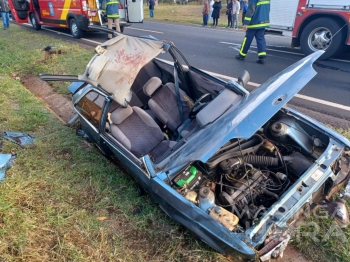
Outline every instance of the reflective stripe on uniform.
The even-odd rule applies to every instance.
[[[254,28],[265,27],[269,27],[269,23],[262,23],[262,24],[248,25],[247,28]]]
[[[113,1],[115,2],[108,2],[107,5],[116,4],[120,5],[119,4],[119,2],[117,1]]]
[[[242,43],[241,50],[240,48],[239,54],[244,57],[247,55],[242,52],[244,48],[246,41],[246,37],[244,37],[244,39]]]
[[[266,4],[270,4],[270,1],[260,1],[262,2],[258,2],[257,5],[257,6]]]
[[[115,14],[111,15],[107,15],[107,18],[118,18],[121,16],[118,14]]]
[[[246,16],[244,20],[251,21],[252,18],[247,17]]]
[[[257,54],[259,55],[257,56],[266,56],[266,52],[261,52]]]

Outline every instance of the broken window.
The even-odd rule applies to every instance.
[[[97,128],[99,127],[99,124],[101,116],[103,106],[105,101],[105,97],[96,92],[92,91],[91,91],[76,104],[76,108],[78,112],[88,120],[91,124]]]

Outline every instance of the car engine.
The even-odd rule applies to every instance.
[[[313,129],[294,118],[283,114],[282,117],[278,115],[264,126],[248,140],[238,139],[233,139],[223,147],[205,163],[198,161],[193,163],[172,179],[172,183],[177,191],[190,201],[196,204],[224,226],[234,231],[241,232],[256,224],[265,211],[278,200],[291,185],[301,177],[304,173],[324,151],[328,144],[329,138],[318,130]]]

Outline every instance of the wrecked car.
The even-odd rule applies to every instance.
[[[71,81],[70,90],[82,129],[104,154],[116,157],[155,200],[166,214],[183,225],[196,236],[221,253],[234,255],[237,259],[248,260],[258,258],[262,261],[281,256],[290,238],[289,228],[296,222],[301,213],[313,204],[330,197],[349,177],[350,142],[341,135],[307,116],[285,106],[287,102],[303,88],[316,74],[312,66],[313,62],[322,55],[323,51],[316,52],[304,58],[273,77],[250,93],[243,87],[249,80],[247,72],[237,81],[226,82],[192,66],[172,42],[158,40],[151,37],[138,38],[120,35],[96,47],[97,53],[88,64],[85,72],[81,75],[41,75],[41,79],[49,81]],[[166,52],[173,58],[173,64],[156,57]]]

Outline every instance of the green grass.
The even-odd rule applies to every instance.
[[[76,44],[70,44],[70,42],[59,40],[52,37],[47,37],[33,30],[25,30],[14,25],[9,29],[1,33],[0,49],[1,51],[0,70],[0,74],[6,74],[14,78],[30,74],[33,75],[38,75],[39,73],[56,74],[82,74],[84,71],[87,63],[92,57],[94,53],[92,49],[89,50],[81,48]],[[63,94],[68,94],[67,87],[67,83],[61,82],[51,82],[56,91]],[[48,59],[45,59],[45,52],[42,50],[47,46],[54,46],[53,51],[62,53],[60,54],[51,54]]]
[[[155,14],[154,18],[149,18],[149,11],[148,6],[144,5],[144,15],[146,20],[153,21],[153,20],[158,21],[172,22],[177,23],[203,25],[202,10],[202,5],[195,2],[187,5],[173,5],[161,4],[155,7],[154,14]],[[226,2],[222,1],[222,8],[220,13],[220,17],[218,21],[218,27],[227,27],[227,17],[225,13],[226,11]],[[241,25],[241,12],[238,20]],[[210,21],[208,25],[211,25]]]
[[[73,74],[83,72],[87,62],[92,56],[93,52],[82,48],[77,45],[23,29],[12,23],[10,30],[0,31],[0,108],[0,130],[28,132],[36,137],[35,144],[25,150],[5,140],[2,149],[2,153],[17,153],[17,158],[12,168],[6,172],[7,177],[0,187],[0,261],[167,261],[230,261],[190,234],[184,228],[167,217],[149,196],[138,197],[135,182],[116,165],[103,157],[94,147],[75,135],[75,130],[65,126],[46,109],[44,103],[39,100],[14,79],[28,74],[51,73],[62,73]],[[41,49],[49,44],[66,51],[43,62]],[[108,220],[99,220],[102,216]]]

